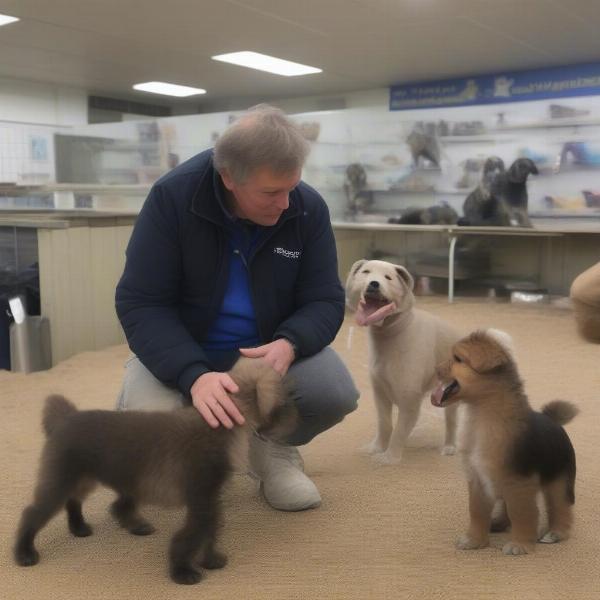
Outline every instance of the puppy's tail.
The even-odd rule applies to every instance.
[[[564,425],[571,421],[579,412],[579,409],[574,405],[565,401],[555,400],[545,405],[542,409],[542,413],[544,414],[560,425]]]
[[[47,436],[51,435],[58,425],[68,418],[68,417],[77,412],[77,407],[64,397],[65,396],[55,394],[47,397],[43,413],[42,424]]]

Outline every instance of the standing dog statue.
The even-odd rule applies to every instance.
[[[377,432],[375,438],[366,448],[380,463],[391,464],[400,462],[405,444],[417,421],[423,397],[434,387],[436,365],[449,355],[451,347],[461,336],[448,325],[431,314],[414,308],[413,279],[405,267],[378,260],[362,260],[355,262],[346,281],[347,305],[356,312],[356,321],[360,326],[369,326],[369,352],[370,372],[377,412]],[[446,435],[442,454],[455,454],[456,411],[446,412]],[[392,408],[395,404],[398,410],[396,426],[392,420]]]

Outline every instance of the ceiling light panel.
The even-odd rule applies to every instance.
[[[136,90],[169,96],[186,97],[196,95],[205,94],[206,90],[200,88],[196,88],[163,82],[152,81],[136,84],[132,87]]]
[[[9,24],[20,20],[19,18],[7,15],[1,14],[0,15],[0,26]]]
[[[213,60],[224,62],[285,76],[298,76],[323,72],[321,69],[293,62],[262,54],[250,51],[237,52],[213,56]]]

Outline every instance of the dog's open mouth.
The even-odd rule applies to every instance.
[[[431,401],[434,406],[442,407],[448,404],[450,399],[460,390],[460,384],[455,380],[453,380],[449,383],[440,382],[431,394]]]
[[[366,326],[378,323],[397,309],[395,302],[390,302],[384,297],[380,295],[366,295],[359,302],[355,316],[356,323],[362,326]]]

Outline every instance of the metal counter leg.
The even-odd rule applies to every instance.
[[[457,236],[452,236],[452,234],[449,238],[449,254],[448,277],[448,302],[452,304],[454,297],[454,263],[455,247],[457,239]]]

